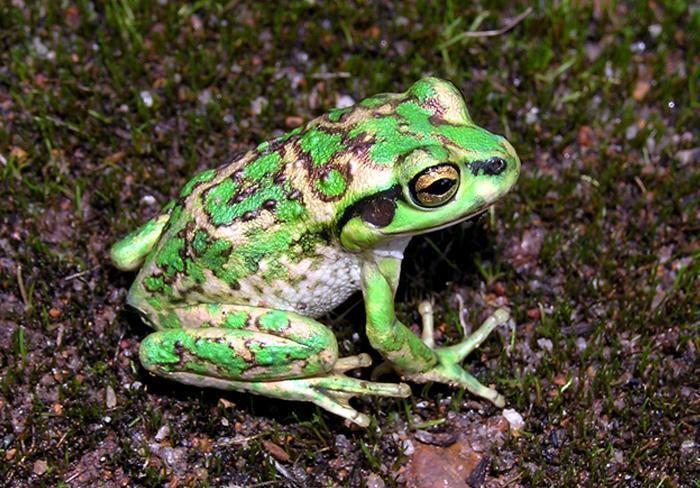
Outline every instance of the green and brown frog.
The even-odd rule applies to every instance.
[[[195,175],[161,214],[113,246],[111,258],[120,270],[140,270],[129,292],[128,301],[155,330],[140,343],[140,359],[145,368],[158,375],[186,384],[249,392],[281,399],[308,401],[365,427],[370,419],[353,408],[348,401],[358,395],[409,397],[409,385],[368,381],[344,375],[348,370],[371,365],[368,354],[340,358],[335,335],[316,318],[333,309],[357,290],[362,290],[366,313],[365,331],[371,344],[403,379],[418,382],[435,381],[461,387],[502,407],[503,396],[476,381],[460,364],[509,314],[500,308],[473,334],[454,346],[434,347],[429,323],[420,339],[395,316],[394,302],[404,250],[412,236],[455,225],[480,214],[510,190],[518,178],[521,164],[512,146],[503,138],[473,124],[460,92],[448,81],[424,77],[403,94],[378,94],[347,108],[336,109],[221,166]]]

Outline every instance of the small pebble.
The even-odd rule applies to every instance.
[[[116,406],[117,402],[116,394],[114,390],[111,386],[107,386],[106,391],[106,405],[108,409],[114,408]]]
[[[412,455],[415,451],[414,445],[410,439],[406,439],[401,442],[401,447],[405,455],[408,456]]]
[[[40,476],[47,472],[48,466],[47,462],[44,460],[38,460],[34,462],[33,470],[34,474]]]
[[[153,106],[153,98],[149,91],[141,91],[140,94],[141,99],[144,105],[149,108]]]
[[[150,206],[156,203],[156,199],[151,195],[146,195],[141,198],[141,199],[140,203],[143,205]]]
[[[508,422],[510,424],[511,430],[516,431],[516,432],[520,430],[524,427],[524,421],[522,417],[518,412],[513,409],[504,409],[502,414]]]
[[[155,436],[155,440],[159,442],[169,437],[170,433],[170,430],[168,425],[162,425],[157,432]]]
[[[269,102],[267,98],[260,96],[252,100],[250,110],[253,115],[260,115],[263,111],[269,104]]]
[[[689,451],[695,448],[696,447],[696,443],[691,439],[686,439],[688,440],[684,440],[681,444],[681,451]]]
[[[366,486],[369,488],[384,488],[385,484],[381,477],[375,473],[372,473],[367,477],[366,482]]]

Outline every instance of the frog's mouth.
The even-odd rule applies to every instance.
[[[432,232],[444,229],[458,224],[462,224],[466,223],[471,224],[477,221],[492,205],[489,205],[475,212],[466,215],[459,219],[451,221],[431,227],[421,229],[417,232],[387,233],[385,234],[395,237],[407,236]]]

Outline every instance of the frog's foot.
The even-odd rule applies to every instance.
[[[169,374],[168,378],[184,383],[227,390],[244,391],[284,400],[303,401],[311,402],[322,408],[364,427],[369,426],[370,420],[368,416],[359,412],[348,403],[354,396],[372,395],[386,397],[407,398],[411,393],[410,387],[403,383],[387,383],[373,382],[349,377],[339,372],[370,365],[371,361],[367,354],[360,355],[339,359],[333,371],[324,376],[276,381],[247,382],[204,376],[198,374],[178,372]]]
[[[463,369],[461,364],[465,357],[480,345],[496,327],[508,321],[510,316],[506,308],[499,308],[483,322],[481,326],[473,333],[456,345],[433,349],[439,360],[437,365],[424,372],[406,376],[411,380],[419,382],[435,381],[465,388],[473,394],[489,400],[496,406],[501,407],[505,405],[505,398],[494,390],[483,385],[475,378]],[[419,311],[423,319],[422,339],[429,347],[433,348],[433,330],[432,307],[428,302],[423,302],[419,307]]]
[[[370,420],[368,416],[357,411],[348,403],[354,396],[371,395],[404,398],[410,396],[411,392],[410,387],[405,384],[385,383],[366,381],[346,376],[344,373],[350,370],[370,366],[372,361],[368,354],[363,353],[355,356],[350,356],[338,359],[329,375],[311,378],[289,380],[255,385],[256,391],[268,396],[311,402],[322,408],[364,427],[369,426]]]
[[[275,396],[278,391],[282,393],[284,398],[311,402],[322,408],[351,421],[363,427],[367,427],[370,422],[370,418],[354,409],[349,402],[354,396],[372,395],[386,397],[406,398],[412,394],[409,386],[403,383],[387,383],[373,382],[349,377],[342,374],[332,374],[322,377],[283,381],[276,384],[263,383],[256,385],[256,389],[262,389],[264,395]]]

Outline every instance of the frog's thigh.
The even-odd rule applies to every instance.
[[[143,340],[140,347],[140,359],[146,369],[161,376],[170,377],[178,381],[206,386],[207,378],[255,382],[302,378],[323,374],[332,370],[338,356],[337,342],[332,332],[319,322],[290,312],[235,305],[197,305],[175,310],[182,328],[165,329],[152,333]]]

